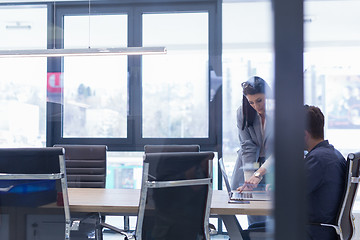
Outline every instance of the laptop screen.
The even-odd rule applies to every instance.
[[[224,163],[222,158],[219,159],[219,164],[222,174],[224,180],[228,193],[232,192],[231,191],[231,189],[228,177],[226,173]]]

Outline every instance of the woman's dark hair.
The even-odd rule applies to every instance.
[[[255,119],[257,113],[255,109],[251,106],[246,97],[248,95],[252,95],[260,93],[264,93],[270,90],[270,88],[266,82],[261,78],[257,76],[253,76],[245,82],[244,81],[241,85],[243,89],[243,119],[242,130],[244,130],[245,126],[250,127],[248,126],[252,126]]]
[[[324,116],[320,109],[318,107],[306,105],[304,106],[305,114],[305,130],[307,130],[313,138],[318,139],[323,139],[324,137]]]

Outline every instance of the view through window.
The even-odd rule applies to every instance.
[[[0,89],[1,93],[0,98],[0,147],[40,147],[46,145],[46,125],[47,77],[47,59],[43,57],[37,58],[0,58]],[[30,8],[22,6],[15,7],[0,7],[0,50],[17,49],[45,49],[47,45],[47,8],[44,6],[37,6]]]
[[[348,153],[360,151],[359,142],[356,137],[360,132],[360,96],[359,92],[360,88],[360,67],[357,59],[360,53],[360,31],[358,27],[360,23],[360,17],[357,10],[360,8],[360,1],[348,0],[346,1],[310,1],[305,3],[304,32],[305,42],[304,65],[304,85],[305,89],[304,94],[304,100],[306,104],[319,106],[324,113],[325,117],[325,138],[339,150],[346,159]],[[357,219],[359,219],[360,207],[360,197],[359,193],[353,209]]]
[[[143,109],[143,137],[164,138],[207,138],[209,134],[209,96],[208,91],[209,87],[208,66],[209,57],[208,52],[208,13],[170,13],[168,14],[143,14],[143,46],[166,46],[168,53],[164,56],[143,56],[143,73],[142,77]]]
[[[128,89],[128,71],[127,56],[88,56],[86,57],[64,57],[63,79],[64,95],[64,105],[63,136],[68,137],[117,138],[127,138]],[[122,15],[71,16],[65,16],[64,23],[64,48],[113,47],[127,47],[127,15]]]

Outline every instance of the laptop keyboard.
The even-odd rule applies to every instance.
[[[239,193],[237,192],[233,192],[232,197],[232,199],[237,200],[241,200],[245,198],[245,199],[249,199],[253,198],[253,194],[250,192],[243,192]]]

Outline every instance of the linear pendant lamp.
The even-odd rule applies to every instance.
[[[26,57],[54,57],[77,56],[100,56],[123,55],[141,55],[164,54],[168,53],[166,47],[126,47],[124,48],[93,48],[71,49],[49,49],[27,50],[0,50],[0,58]]]

